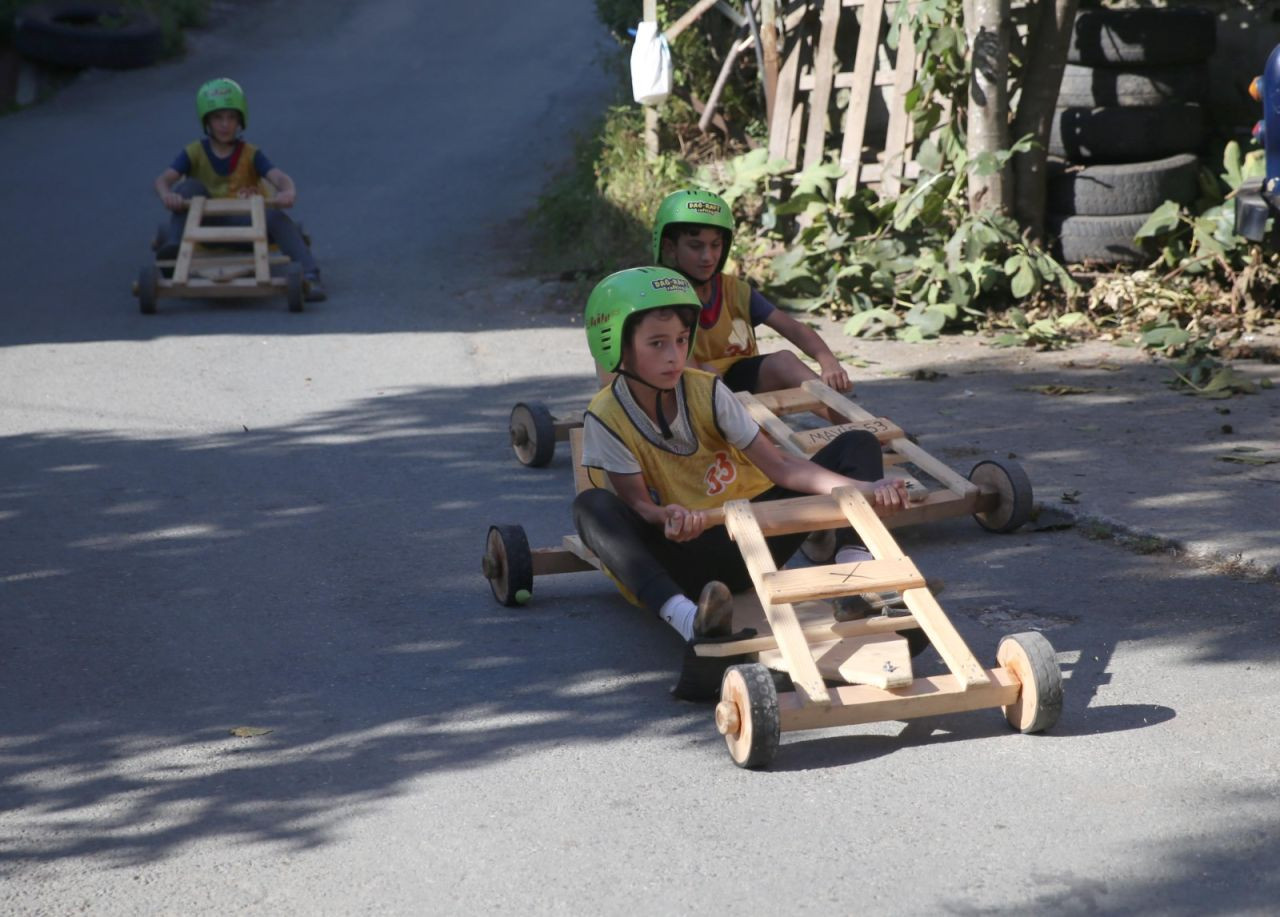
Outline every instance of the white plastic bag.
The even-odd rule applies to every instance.
[[[672,69],[670,52],[667,40],[659,30],[656,22],[647,21],[638,23],[635,42],[630,61],[634,100],[638,103],[648,105],[659,105],[670,93],[672,85]]]

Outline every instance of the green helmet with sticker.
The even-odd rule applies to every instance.
[[[701,305],[690,283],[677,271],[660,267],[641,267],[616,272],[600,281],[589,296],[584,312],[584,322],[591,354],[600,366],[610,372],[616,372],[622,360],[625,324],[632,315],[663,308],[685,308],[691,311],[692,324],[689,345],[692,350],[697,314]]]
[[[659,206],[655,220],[652,239],[653,260],[656,265],[661,263],[661,245],[664,234],[668,227],[679,224],[692,224],[719,228],[725,232],[725,245],[716,271],[720,273],[727,261],[734,234],[734,221],[731,209],[726,201],[715,193],[699,189],[687,189],[670,193]]]
[[[246,128],[248,116],[246,98],[240,84],[228,78],[216,78],[205,83],[198,89],[196,98],[198,116],[202,126],[204,126],[206,117],[214,111],[229,109],[237,111],[240,116],[242,128]]]

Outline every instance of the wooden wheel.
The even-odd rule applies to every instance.
[[[533,581],[532,558],[526,535],[522,527],[509,525],[495,525],[490,527],[487,538],[485,555],[482,560],[482,569],[490,584],[495,600],[506,606],[523,605],[530,599]]]
[[[991,459],[980,462],[969,472],[969,480],[981,487],[994,490],[998,496],[998,505],[990,510],[974,514],[975,520],[986,530],[999,533],[1012,532],[1030,519],[1034,501],[1032,486],[1027,475],[1020,465],[1010,460]]]
[[[139,307],[142,314],[156,314],[158,291],[158,269],[153,265],[147,265],[140,269],[137,282],[135,286],[135,293],[139,302]]]
[[[1063,698],[1062,677],[1053,648],[1047,639],[1039,632],[1026,632],[1007,636],[1000,641],[997,653],[997,664],[1012,671],[1022,684],[1018,700],[1004,708],[1005,715],[1012,727],[1024,733],[1035,733],[1050,728],[1060,717]]]
[[[514,406],[510,416],[509,429],[512,447],[518,460],[526,466],[539,467],[547,465],[553,457],[556,444],[554,422],[548,409],[539,402],[521,402]]]
[[[296,263],[290,263],[286,269],[286,294],[289,312],[299,313],[303,311],[305,294],[302,266]]]
[[[764,768],[771,762],[777,750],[780,734],[780,721],[777,692],[769,669],[758,663],[731,666],[725,673],[721,689],[721,699],[715,710],[715,721],[718,730],[725,738],[730,756],[740,768]]]

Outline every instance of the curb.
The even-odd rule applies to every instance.
[[[1212,568],[1216,573],[1240,578],[1280,583],[1280,564],[1273,565],[1246,557],[1243,552],[1226,552],[1221,547],[1207,543],[1172,538],[1146,529],[1140,528],[1100,514],[1074,510],[1067,504],[1049,504],[1037,500],[1035,504],[1033,519],[1045,511],[1061,514],[1071,520],[1072,526],[1093,525],[1102,528],[1119,546],[1133,548],[1133,542],[1142,541],[1154,542],[1162,549],[1188,560],[1196,567],[1204,569]],[[1143,551],[1139,553],[1157,553],[1153,551]]]

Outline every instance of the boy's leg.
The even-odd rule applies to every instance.
[[[722,374],[722,379],[730,390],[736,392],[749,392],[753,393],[771,390],[759,387],[759,379],[760,367],[766,358],[763,354],[740,359],[729,365]]]
[[[740,555],[722,526],[709,529],[700,538],[678,544],[666,538],[658,527],[647,522],[615,495],[605,489],[595,488],[580,493],[574,500],[573,511],[575,526],[585,545],[593,551],[609,571],[647,608],[659,614],[668,601],[677,596],[699,596],[710,581],[723,581],[732,591],[744,588],[751,583]]]
[[[156,258],[161,259],[176,259],[187,219],[187,212],[180,212],[171,212],[165,242],[156,250]],[[203,184],[196,179],[187,178],[175,184],[171,190],[188,200],[197,196],[208,196],[207,190]]]
[[[778,351],[765,355],[758,373],[758,387],[752,391],[771,391],[799,387],[803,382],[820,378],[791,351]]]
[[[268,208],[266,212],[268,239],[278,246],[281,252],[303,267],[304,276],[319,275],[319,268],[297,225],[284,210]]]
[[[759,370],[758,387],[750,390],[754,392],[773,391],[799,387],[806,381],[817,380],[821,378],[792,351],[778,351],[765,356]],[[840,424],[847,421],[828,407],[820,407],[815,412],[833,424]]]
[[[843,432],[811,457],[812,461],[824,468],[854,479],[864,481],[876,481],[884,476],[883,452],[875,435],[863,430]],[[787,561],[807,536],[807,532],[775,537],[767,539],[776,561],[780,565]],[[864,548],[852,528],[836,529],[836,552],[845,547]],[[776,486],[755,497],[756,501],[783,499],[802,495],[797,492]]]
[[[280,251],[302,267],[304,278],[309,282],[308,301],[319,301],[325,298],[325,292],[321,283],[318,265],[296,224],[284,211],[277,209],[268,209],[266,214],[268,238],[279,247]]]

